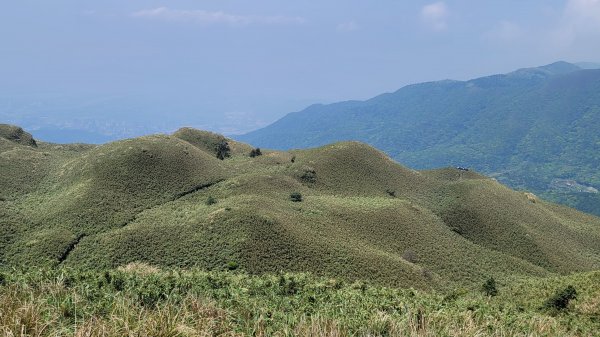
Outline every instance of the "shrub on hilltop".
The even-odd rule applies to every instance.
[[[228,157],[230,157],[230,152],[231,150],[227,141],[222,141],[216,145],[216,155],[218,159],[223,160]]]
[[[256,148],[251,150],[249,156],[252,158],[259,156],[263,155],[262,154],[261,150],[259,149],[261,148]]]

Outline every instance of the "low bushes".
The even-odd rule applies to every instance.
[[[488,296],[492,297],[497,295],[498,291],[496,287],[496,282],[494,278],[490,277],[483,285],[482,287],[484,292],[486,296]]]
[[[261,150],[259,149],[261,148],[255,148],[250,151],[249,156],[252,158],[259,156],[263,155],[262,154]]]
[[[546,309],[562,311],[561,310],[566,310],[571,300],[577,299],[577,290],[572,286],[570,285],[565,288],[557,292],[545,302],[544,306]]]

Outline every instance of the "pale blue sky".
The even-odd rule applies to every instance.
[[[189,125],[230,133],[250,130],[312,103],[367,98],[411,83],[443,79],[465,79],[563,60],[574,61],[600,61],[600,0],[408,1],[332,1],[230,1],[138,0],[68,1],[24,0],[3,2],[0,14],[0,121],[19,122],[31,128],[45,127],[49,124],[84,129],[120,127],[123,135],[172,129],[178,125]],[[163,114],[168,114],[169,122],[158,122]]]

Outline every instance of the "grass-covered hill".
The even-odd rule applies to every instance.
[[[381,152],[363,143],[343,142],[308,150],[280,151],[261,151],[215,134],[191,129],[182,129],[171,135],[155,135],[120,141],[100,146],[50,144],[38,141],[35,146],[7,137],[0,138],[1,195],[0,204],[0,263],[5,266],[59,266],[85,268],[111,268],[137,261],[159,266],[213,269],[240,269],[252,274],[284,272],[305,272],[348,280],[362,279],[385,285],[426,289],[480,283],[489,277],[505,280],[525,276],[548,276],[600,269],[600,219],[571,209],[546,202],[533,195],[511,190],[494,180],[474,172],[449,168],[430,171],[417,171],[401,166]]]
[[[563,61],[546,66],[520,70],[507,74],[490,76],[467,81],[438,81],[407,86],[393,93],[384,94],[365,101],[351,101],[325,105],[314,105],[300,112],[291,113],[269,126],[236,138],[258,146],[282,150],[320,146],[338,141],[357,140],[373,145],[400,162],[414,168],[428,169],[446,166],[466,166],[493,176],[510,187],[529,190],[547,199],[560,202],[600,216],[600,172],[600,69],[583,69]]]

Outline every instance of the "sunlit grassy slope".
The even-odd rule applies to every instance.
[[[116,142],[101,146],[47,144],[39,142],[34,146],[0,137],[1,196],[0,206],[0,261],[6,265],[55,265],[98,268],[114,267],[137,261],[155,265],[222,269],[232,265],[253,274],[269,272],[305,272],[351,280],[363,279],[386,285],[429,289],[464,284],[476,284],[491,276],[504,280],[522,276],[545,276],[600,269],[600,219],[511,190],[484,176],[451,168],[429,171],[416,171],[403,167],[372,147],[356,142],[337,143],[314,149],[288,152],[265,151],[258,157],[249,157],[251,146],[231,141],[231,156],[222,161],[216,158],[215,145],[226,139],[219,135],[187,128],[170,135],[156,135]],[[304,201],[295,203],[289,199],[292,192],[300,192]]]

